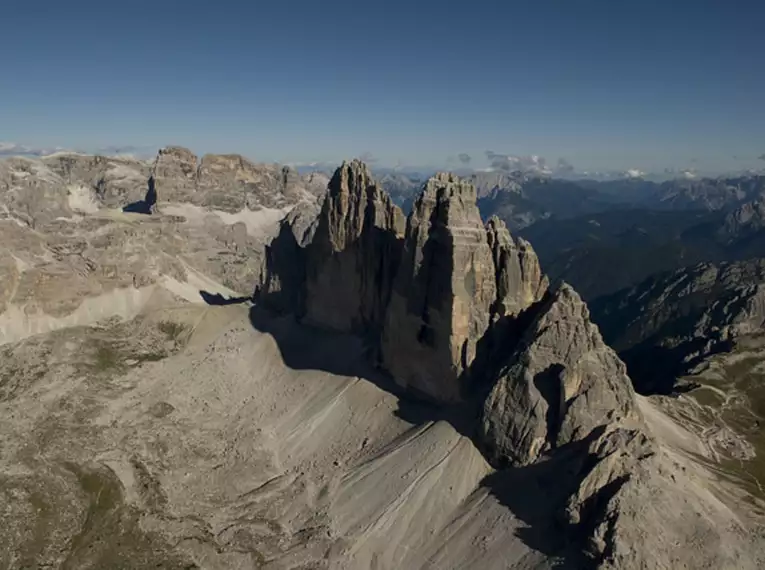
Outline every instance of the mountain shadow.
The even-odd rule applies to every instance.
[[[246,303],[252,300],[252,298],[243,296],[241,297],[225,297],[219,293],[214,294],[204,290],[200,290],[199,293],[206,304],[213,306],[223,306]]]
[[[152,214],[152,210],[157,201],[157,194],[154,177],[152,175],[148,181],[148,188],[144,199],[129,204],[124,207],[122,211],[126,213],[137,213],[147,215]]]
[[[483,391],[478,391],[474,397],[462,403],[449,406],[437,405],[398,385],[388,373],[373,364],[377,348],[359,336],[316,328],[296,321],[293,315],[278,315],[254,304],[249,311],[249,320],[255,330],[270,335],[276,343],[285,365],[294,370],[319,370],[331,374],[366,380],[397,398],[398,406],[395,415],[416,427],[426,423],[442,421],[449,423],[457,432],[473,441],[479,447],[477,433],[482,407]],[[552,461],[526,467],[501,469],[481,481],[476,493],[485,492],[493,496],[526,525],[515,534],[528,547],[554,559],[552,568],[559,570],[578,570],[592,567],[591,561],[582,556],[581,528],[575,528],[563,520],[561,513],[566,499],[575,488],[580,476],[581,461],[573,461],[589,441],[583,441],[555,451]]]

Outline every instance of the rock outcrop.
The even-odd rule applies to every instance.
[[[267,249],[261,284],[256,288],[255,297],[268,307],[279,312],[290,312],[308,324],[343,332],[379,335],[390,296],[393,279],[400,260],[404,220],[402,212],[372,178],[368,168],[358,160],[342,163],[330,181],[324,201],[319,212],[305,206],[297,209],[282,222],[279,234]]]
[[[164,201],[192,203],[196,205],[234,214],[242,210],[281,209],[306,201],[312,201],[323,192],[324,188],[319,189],[315,175],[302,176],[290,167],[273,164],[256,164],[237,154],[206,154],[200,159],[189,150],[181,147],[167,147],[159,151],[152,173],[156,181],[158,192]]]
[[[341,331],[352,331],[367,333],[380,330],[388,303],[394,276],[400,260],[404,221],[403,213],[374,181],[367,167],[358,160],[341,165],[331,179],[312,241],[306,248],[306,302],[305,319],[308,323]]]
[[[159,194],[163,200],[172,201],[185,201],[192,202],[195,197],[198,158],[190,150],[182,147],[171,146],[159,150],[152,172]]]
[[[497,297],[495,270],[491,249],[476,204],[475,187],[450,174],[438,174],[427,182],[408,219],[402,259],[396,278],[386,321],[382,345],[382,357],[384,365],[399,383],[436,400],[455,401],[461,398],[463,377],[475,357],[478,342],[490,325],[490,310]]]
[[[100,205],[112,208],[119,207],[142,199],[147,189],[147,181],[150,175],[150,164],[145,161],[128,157],[110,157],[85,155],[70,153],[60,153],[43,159],[43,163],[66,182],[70,195],[85,191],[92,191],[96,202]]]
[[[378,354],[383,367],[402,385],[431,400],[453,402],[461,399],[482,340],[489,347],[495,339],[486,333],[499,320],[514,318],[540,299],[548,287],[530,244],[512,237],[503,223],[493,218],[484,228],[477,207],[474,187],[451,174],[439,174],[428,181],[407,220],[405,233],[403,215],[359,160],[343,164],[333,176],[320,213],[312,223],[308,215],[289,217],[282,223],[281,232],[268,249],[262,278],[255,294],[262,303],[280,312],[291,312],[306,323],[335,330],[365,334],[380,340]]]
[[[536,309],[536,317],[526,329],[484,405],[481,436],[493,460],[501,464],[524,465],[537,461],[543,453],[586,438],[597,428],[628,419],[638,420],[632,388],[624,366],[612,349],[605,345],[596,326],[591,323],[586,305],[570,286],[561,283]]]
[[[596,326],[590,322],[587,307],[569,285],[561,284],[534,308],[535,317],[507,361],[484,405],[479,437],[488,456],[496,464],[547,471],[564,497],[558,508],[559,521],[569,529],[569,537],[581,540],[587,567],[603,569],[628,568],[728,568],[753,567],[746,532],[731,509],[709,491],[710,480],[693,469],[685,458],[660,446],[642,417],[624,365],[613,350],[605,345]]]
[[[492,318],[497,319],[506,316],[516,316],[541,299],[550,284],[547,277],[543,275],[538,258],[530,243],[521,238],[513,238],[502,220],[494,216],[489,219],[486,226],[488,241],[495,267],[497,301],[492,308]]]
[[[745,203],[726,215],[723,223],[716,233],[717,237],[724,243],[729,244],[733,242],[751,237],[765,229],[765,198],[762,197],[757,200]]]
[[[615,348],[626,362],[638,390],[645,393],[664,393],[672,391],[676,378],[686,373],[701,360],[715,353],[728,348],[741,337],[761,331],[765,323],[765,260],[754,259],[749,261],[717,264],[700,264],[674,272],[657,275],[636,286],[593,303],[593,319],[599,324],[608,343]]]

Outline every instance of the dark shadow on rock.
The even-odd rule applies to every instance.
[[[148,181],[148,188],[144,199],[134,202],[123,207],[123,212],[130,213],[136,213],[148,215],[152,214],[152,211],[157,201],[157,194],[155,184],[155,180],[153,176],[151,176]]]
[[[720,341],[712,344],[708,338],[698,338],[671,348],[653,344],[651,340],[619,353],[619,357],[624,361],[629,375],[637,392],[644,395],[659,394],[664,395],[671,395],[681,391],[687,391],[688,387],[677,384],[677,380],[688,373],[701,362],[716,354],[731,351],[733,346],[731,341]]]
[[[467,386],[471,397],[485,400],[497,380],[510,363],[508,359],[515,358],[524,334],[539,315],[544,312],[551,298],[552,285],[541,299],[516,315],[506,315],[496,318],[478,342],[476,348],[476,356],[472,364],[465,374],[463,380],[463,385]]]
[[[548,407],[546,414],[547,436],[548,442],[553,446],[555,446],[558,436],[559,429],[562,418],[560,417],[562,396],[561,390],[562,384],[561,377],[565,369],[562,364],[556,363],[534,376],[533,383],[546,402]]]
[[[296,322],[292,315],[279,316],[256,305],[250,308],[250,322],[257,331],[271,335],[277,344],[285,365],[295,370],[320,370],[335,375],[363,378],[398,398],[397,416],[415,425],[431,421],[447,421],[461,434],[471,438],[475,435],[475,429],[479,410],[472,402],[452,407],[440,406],[401,387],[384,371],[374,365],[377,348],[374,344],[360,337],[316,328]]]
[[[306,269],[305,250],[297,241],[290,223],[285,220],[281,222],[279,234],[265,249],[265,265],[263,282],[256,287],[253,294],[253,299],[277,314],[292,313],[301,316],[305,313],[305,291]]]
[[[214,294],[203,290],[199,291],[201,297],[208,305],[215,306],[222,306],[240,304],[251,301],[251,297],[225,297],[219,293]]]
[[[582,481],[597,462],[587,454],[586,450],[591,443],[603,434],[603,429],[597,428],[586,439],[562,446],[537,463],[520,467],[506,467],[486,477],[482,483],[496,499],[527,525],[516,530],[516,535],[529,547],[556,560],[553,568],[560,570],[580,570],[595,569],[598,561],[585,555],[589,538],[601,515],[600,504],[587,508],[580,523],[575,525],[568,520],[565,513],[568,499],[579,487]]]

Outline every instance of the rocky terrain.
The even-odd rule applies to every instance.
[[[762,332],[765,321],[765,260],[755,259],[742,262],[697,265],[651,278],[636,287],[599,300],[593,304],[593,318],[600,326],[605,339],[616,349],[627,364],[633,383],[640,392],[673,394],[653,400],[677,422],[694,432],[703,441],[708,456],[715,459],[708,466],[719,475],[746,487],[757,497],[765,497],[765,430],[765,337]]]
[[[478,405],[479,424],[465,428],[494,467],[558,469],[562,463],[573,469],[559,478],[561,493],[555,494],[555,520],[571,529],[564,533],[581,547],[587,564],[598,567],[732,567],[750,564],[740,553],[753,547],[744,533],[739,535],[737,516],[697,478],[700,469],[689,468],[683,455],[657,440],[645,420],[623,363],[602,339],[580,297],[566,283],[549,289],[530,246],[514,240],[497,219],[482,227],[475,203],[475,188],[450,174],[438,174],[427,182],[409,217],[402,241],[398,224],[389,225],[386,252],[399,247],[401,260],[394,281],[362,270],[360,282],[376,284],[375,300],[390,298],[379,342],[372,338],[368,351],[399,385],[416,395],[463,410],[459,415],[470,418],[469,410]],[[358,183],[331,188],[319,219],[348,220],[326,204],[358,204],[361,197],[368,197],[364,215],[354,209],[356,243],[366,243],[380,231],[379,195],[363,165],[352,163],[341,166],[342,179]],[[278,288],[267,282],[255,297],[266,307],[290,278],[280,273],[281,266],[272,263],[266,271]],[[295,265],[315,266],[316,241],[324,238],[317,232],[300,257],[290,248]],[[311,271],[297,272],[297,298],[310,297]],[[311,319],[311,326],[353,332],[353,326],[330,319]],[[363,303],[364,288],[358,287],[342,296],[354,306]],[[334,247],[335,255],[329,266],[344,258],[347,249]],[[267,259],[278,259],[280,243],[272,243]],[[397,220],[399,212],[387,207],[385,220]],[[331,296],[309,302],[333,303]],[[693,552],[675,546],[693,543]],[[302,307],[294,315],[306,321]],[[380,255],[382,261],[396,256]]]
[[[765,211],[761,200],[742,203],[734,209],[711,212],[699,210],[666,211],[639,209],[615,209],[605,213],[582,216],[566,220],[557,219],[540,222],[518,232],[535,245],[545,270],[555,279],[563,279],[571,282],[588,301],[635,286],[650,276],[703,262],[716,263],[744,260],[765,256]]]
[[[764,560],[762,496],[731,474],[727,459],[684,417],[685,405],[636,395],[624,364],[603,339],[581,297],[566,283],[548,283],[531,244],[512,234],[498,217],[482,222],[474,185],[449,173],[428,179],[407,218],[361,161],[345,162],[328,181],[226,155],[197,158],[189,151],[170,146],[152,162],[81,156],[58,157],[2,163],[0,289],[0,510],[8,529],[0,539],[0,566],[11,568],[422,568],[762,568]]]
[[[188,149],[164,148],[154,162],[63,153],[40,159],[18,158],[0,162],[0,231],[3,246],[0,261],[3,282],[0,291],[0,342],[19,340],[32,334],[75,325],[83,325],[112,316],[127,317],[136,314],[158,287],[188,300],[198,300],[200,290],[215,289],[231,295],[250,295],[258,275],[264,243],[278,230],[279,220],[296,206],[311,207],[325,182],[316,175],[300,177],[288,169],[269,165],[253,165],[241,157],[209,155],[199,161]],[[146,198],[154,193],[155,214],[149,216],[134,212],[150,211]]]
[[[761,333],[765,324],[765,260],[755,259],[750,261],[716,264],[700,264],[674,272],[655,276],[635,287],[601,299],[593,304],[594,317],[610,346],[617,350],[630,368],[631,375],[640,390],[647,393],[673,391],[675,378],[687,373],[697,364],[715,353],[731,350],[740,339]]]

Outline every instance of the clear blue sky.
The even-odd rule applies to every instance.
[[[0,84],[0,139],[34,146],[59,146],[92,149],[106,146],[183,144],[199,152],[240,152],[256,159],[286,161],[334,160],[369,152],[382,164],[444,165],[447,156],[468,152],[476,166],[486,163],[485,150],[517,155],[540,154],[552,162],[563,156],[579,168],[688,167],[693,159],[709,168],[756,167],[765,148],[765,3],[761,0],[525,0],[456,2],[416,1],[208,1],[136,0],[124,2],[73,0],[66,1],[6,1],[0,9],[2,69]]]

